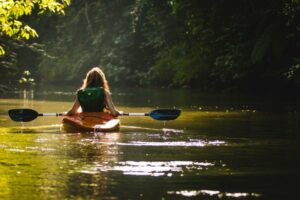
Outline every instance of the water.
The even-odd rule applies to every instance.
[[[16,94],[5,95],[0,100],[0,199],[297,199],[300,182],[300,146],[299,103],[285,99],[276,101],[265,98],[250,98],[234,96],[206,95],[188,91],[148,90],[114,90],[114,102],[120,110],[132,112],[146,112],[159,107],[173,107],[182,108],[182,114],[177,120],[165,122],[155,121],[148,117],[121,117],[122,127],[119,132],[109,133],[67,133],[62,130],[59,117],[40,117],[31,122],[22,124],[11,121],[6,114],[10,108],[30,107],[41,112],[64,112],[72,105],[73,92],[52,91],[36,93],[34,99],[24,99],[22,95]]]

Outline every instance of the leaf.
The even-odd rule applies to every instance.
[[[1,45],[0,47],[0,56],[4,55],[5,53],[5,51]]]

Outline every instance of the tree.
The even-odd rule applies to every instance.
[[[50,56],[41,55],[35,56],[32,52],[24,51],[15,56],[10,53],[12,59],[18,59],[18,66],[30,66],[36,70],[28,69],[37,74],[36,83],[77,83],[89,68],[101,64],[111,84],[126,86],[144,85],[163,87],[188,87],[206,90],[241,90],[266,91],[266,89],[283,90],[292,86],[300,87],[300,59],[299,55],[300,45],[300,0],[284,0],[262,1],[246,0],[242,1],[180,0],[87,0],[85,1],[74,1],[68,9],[66,16],[62,17],[53,16],[49,18],[34,18],[35,25],[39,31],[40,36],[37,41],[41,44],[40,48]],[[7,46],[7,53],[14,47]],[[16,66],[9,69],[20,69]]]
[[[43,14],[47,11],[60,14],[64,14],[64,8],[70,4],[70,0],[21,0],[17,1],[13,0],[0,0],[0,37],[6,36],[17,39],[24,39],[28,40],[29,38],[38,36],[37,32],[23,21],[24,16],[28,16],[35,12],[39,14]],[[0,55],[5,55],[5,50],[0,43]]]

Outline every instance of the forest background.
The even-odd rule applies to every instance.
[[[0,44],[6,52],[0,58],[0,83],[3,88],[14,88],[26,70],[31,71],[30,75],[39,87],[46,84],[63,85],[79,85],[89,69],[95,66],[101,66],[111,85],[129,87],[137,86],[148,87],[193,88],[205,91],[269,92],[298,94],[300,83],[300,0],[187,0],[72,0],[70,6],[64,8],[64,15],[57,15],[53,12],[46,12],[41,15],[33,10],[31,15],[22,16],[21,20],[35,29],[39,37],[31,39],[5,35],[1,30]]]

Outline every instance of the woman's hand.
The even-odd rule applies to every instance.
[[[117,117],[122,114],[117,110],[113,110],[112,112],[111,110],[111,114],[115,117]]]
[[[75,114],[72,110],[70,110],[61,114],[63,114],[63,116],[71,116]]]

